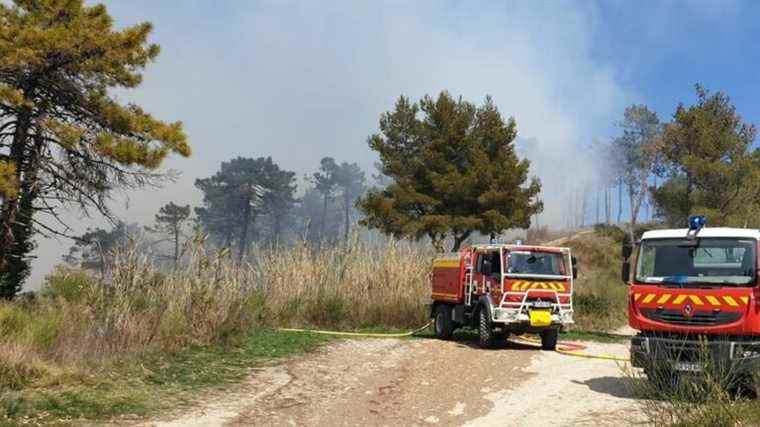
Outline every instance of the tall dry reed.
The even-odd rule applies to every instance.
[[[49,276],[35,301],[0,303],[0,377],[0,387],[18,388],[28,381],[63,372],[61,368],[88,366],[116,358],[135,355],[148,351],[174,351],[192,344],[218,343],[239,336],[259,324],[341,328],[418,326],[426,320],[431,253],[413,244],[391,241],[378,246],[359,243],[355,240],[348,244],[318,248],[304,243],[286,248],[259,248],[254,250],[248,263],[238,265],[227,251],[207,251],[201,239],[187,246],[182,267],[171,271],[160,271],[144,254],[133,248],[113,254],[113,261],[103,276],[61,266]]]
[[[393,241],[377,246],[354,241],[348,245],[321,248],[317,248],[304,244],[285,250],[266,250],[258,252],[254,258],[258,261],[251,268],[264,295],[266,319],[273,324],[282,325],[318,326],[351,328],[370,327],[396,327],[405,328],[418,326],[426,320],[425,304],[429,303],[432,252],[412,243]]]

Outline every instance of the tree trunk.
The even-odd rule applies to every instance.
[[[454,234],[454,243],[451,252],[459,252],[460,249],[463,242],[470,236],[471,233],[472,232],[468,231],[461,234]],[[492,238],[496,237],[495,236],[495,233],[491,233]]]
[[[281,215],[277,212],[275,212],[274,215],[273,237],[274,242],[279,245],[279,238],[282,232]]]
[[[175,223],[173,227],[174,237],[174,267],[176,270],[178,266],[179,256],[179,224]]]
[[[581,210],[579,219],[580,227],[584,227],[585,225],[585,216],[587,209],[588,195],[586,190],[579,190],[579,193],[582,200],[581,201]]]
[[[596,198],[595,205],[596,203],[595,210],[595,214],[596,218],[595,219],[595,223],[598,224],[600,223],[600,189],[597,189],[596,194]]]
[[[350,221],[350,195],[347,190],[344,192],[345,222],[345,226],[344,237],[347,242],[349,237]]]
[[[607,186],[604,191],[604,200],[605,220],[606,224],[610,224],[611,222],[611,211],[610,188]]]
[[[249,224],[251,220],[251,209],[250,202],[245,205],[244,211],[244,218],[242,226],[242,231],[240,241],[238,259],[238,263],[241,264],[247,251],[248,241],[249,228]]]
[[[623,183],[622,178],[618,178],[618,207],[617,222],[619,225],[622,221],[623,201],[623,194],[622,196],[623,188]]]
[[[436,233],[429,233],[428,235],[431,240],[431,242],[435,249],[437,253],[442,253],[444,252],[443,241],[445,237],[446,236],[440,236]]]
[[[14,134],[9,153],[9,159],[16,168],[16,179],[19,184],[19,190],[16,195],[3,201],[2,212],[0,212],[0,298],[12,298],[21,288],[22,284],[13,272],[17,269],[19,260],[23,248],[14,232],[18,230],[17,223],[22,198],[28,197],[24,189],[26,177],[24,173],[24,153],[27,145],[29,128],[30,126],[28,113],[20,115]],[[31,211],[27,220],[31,219]]]
[[[328,203],[328,198],[327,194],[324,194],[323,201],[323,209],[320,227],[320,240],[324,239],[325,230],[326,226],[326,222]]]

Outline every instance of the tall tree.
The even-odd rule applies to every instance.
[[[51,225],[60,223],[58,212],[61,207],[78,207],[86,213],[92,210],[111,216],[106,203],[112,190],[119,188],[135,188],[160,181],[162,175],[155,172],[167,155],[173,152],[188,157],[190,150],[180,123],[162,123],[134,104],[120,105],[111,94],[112,89],[134,88],[140,84],[142,69],[158,55],[159,46],[146,42],[152,26],[147,22],[117,30],[103,5],[85,6],[82,0],[15,0],[0,3],[0,188],[2,200],[0,211],[0,297],[12,297],[20,288],[29,271],[28,254],[32,250],[34,233],[63,234],[69,227]]]
[[[89,229],[82,235],[74,238],[75,243],[69,249],[68,253],[63,256],[65,262],[86,269],[99,271],[102,277],[107,268],[112,262],[115,251],[127,249],[130,244],[138,243],[141,238],[140,229],[137,224],[129,224],[119,221],[110,229],[99,228]]]
[[[271,225],[270,235],[273,242],[279,242],[286,229],[291,223],[294,213],[294,209],[297,202],[295,195],[297,188],[296,183],[295,172],[282,170],[273,162],[269,162],[264,165],[263,177],[261,185],[264,190],[262,198],[262,210]]]
[[[318,171],[313,174],[311,180],[314,185],[316,190],[322,195],[323,203],[322,217],[320,223],[320,238],[324,238],[327,219],[328,206],[334,195],[336,187],[336,174],[338,169],[338,165],[332,157],[323,157],[320,162],[320,167]]]
[[[531,216],[542,210],[542,203],[536,200],[541,188],[538,179],[528,180],[529,161],[518,158],[515,152],[516,125],[513,119],[504,120],[490,97],[480,106],[453,97],[447,92],[442,92],[436,99],[426,96],[417,104],[402,96],[398,100],[393,111],[384,113],[380,120],[381,133],[369,136],[369,146],[379,154],[383,174],[394,180],[386,189],[371,190],[357,203],[366,215],[362,223],[392,235],[416,238],[428,236],[437,250],[442,251],[446,237],[453,237],[452,250],[456,251],[473,232],[492,234],[511,228],[529,228]]]
[[[630,222],[632,227],[636,224],[642,204],[647,197],[649,177],[653,169],[654,159],[653,155],[657,151],[652,149],[656,144],[661,135],[662,127],[656,113],[650,110],[644,105],[633,105],[625,109],[624,118],[620,125],[623,131],[622,135],[614,140],[615,149],[620,155],[621,177],[626,186],[629,198]]]
[[[688,215],[697,213],[708,214],[715,223],[727,225],[758,226],[757,215],[760,203],[760,151],[753,147],[756,136],[756,127],[744,122],[726,95],[720,92],[711,94],[700,85],[696,85],[697,103],[689,107],[678,106],[671,122],[666,127],[660,147],[667,172],[667,181],[658,189],[654,191],[654,199],[659,215],[670,222],[683,223]]]
[[[334,176],[335,185],[340,193],[344,215],[344,239],[348,240],[351,221],[351,212],[353,209],[356,201],[366,189],[366,175],[356,163],[351,163],[343,162],[336,168]]]
[[[195,208],[199,221],[210,234],[224,246],[231,246],[234,242],[238,242],[238,260],[242,261],[247,253],[250,245],[251,237],[255,240],[259,231],[254,229],[257,218],[264,214],[272,216],[274,227],[279,227],[280,222],[294,204],[295,182],[295,173],[281,170],[270,157],[250,158],[239,157],[226,162],[222,162],[220,170],[212,177],[196,180],[196,185],[204,194],[204,207]],[[276,230],[275,235],[282,231]]]
[[[173,262],[175,269],[178,265],[180,252],[180,240],[182,236],[183,228],[190,216],[190,205],[181,206],[169,201],[169,203],[161,207],[155,217],[155,226],[148,230],[168,235],[173,244]]]

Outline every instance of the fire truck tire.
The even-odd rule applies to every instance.
[[[436,311],[434,319],[434,331],[437,338],[447,340],[451,338],[454,328],[454,324],[451,315],[451,307],[447,305],[440,305],[436,307]]]
[[[555,351],[558,339],[558,329],[548,329],[541,332],[540,337],[541,335],[541,346],[543,350]]]
[[[492,325],[488,316],[488,312],[485,308],[479,309],[479,346],[483,348],[492,348],[496,339],[496,335]]]

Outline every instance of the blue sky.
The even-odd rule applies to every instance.
[[[725,1],[672,1],[656,2],[652,1],[634,2],[612,1],[600,2],[594,25],[592,56],[596,61],[610,63],[615,69],[618,82],[636,95],[637,101],[645,103],[659,112],[662,119],[669,120],[678,102],[690,103],[695,100],[693,86],[697,81],[709,89],[723,91],[730,96],[745,120],[757,123],[760,118],[760,105],[756,101],[760,95],[760,81],[757,77],[760,64],[760,50],[756,47],[760,36],[760,22],[756,18],[760,13],[760,3]]]
[[[201,194],[192,186],[195,179],[213,174],[220,162],[235,156],[270,156],[285,169],[297,171],[299,176],[312,172],[325,154],[342,161],[355,161],[370,172],[375,158],[366,145],[367,136],[376,131],[379,114],[390,109],[400,93],[416,98],[446,89],[477,103],[490,93],[504,115],[516,117],[524,154],[534,163],[532,172],[543,180],[547,207],[542,223],[558,222],[574,188],[593,179],[600,166],[596,157],[579,149],[593,140],[613,137],[624,108],[632,103],[647,103],[667,121],[679,102],[693,103],[695,82],[729,94],[747,121],[760,122],[760,83],[757,78],[760,3],[720,1],[598,1],[326,1],[107,0],[106,5],[120,27],[148,20],[156,27],[151,39],[162,46],[162,55],[146,70],[144,84],[137,90],[117,94],[123,101],[136,101],[162,119],[184,121],[195,153],[191,159],[171,159],[165,166],[182,172],[180,179],[162,190],[119,195],[114,202],[116,212],[127,220],[149,223],[159,206],[169,201],[198,204]],[[68,242],[42,240],[31,284],[32,288],[59,259]],[[81,218],[73,211],[70,220],[80,231],[103,220]]]

